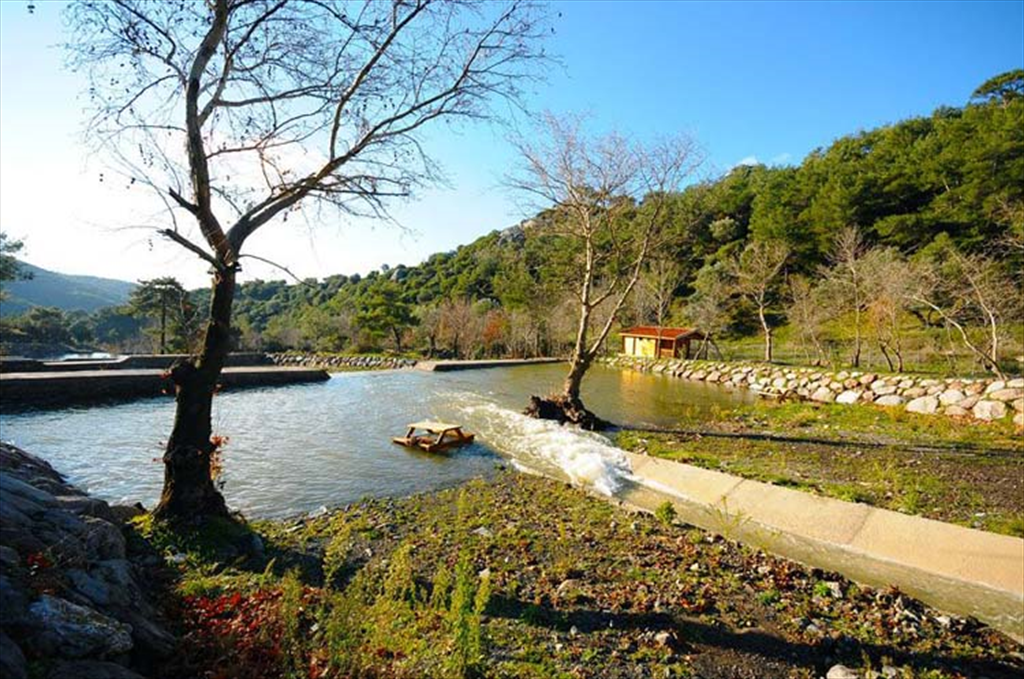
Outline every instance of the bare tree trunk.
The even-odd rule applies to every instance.
[[[229,516],[224,498],[217,489],[211,476],[211,459],[217,448],[212,436],[212,402],[217,380],[230,348],[231,309],[235,286],[235,272],[228,268],[215,275],[208,323],[202,353],[198,359],[189,359],[175,365],[170,372],[176,391],[176,411],[174,424],[163,459],[165,466],[164,487],[154,515],[160,518],[179,521],[212,516]]]
[[[764,306],[760,306],[758,310],[759,317],[763,330],[765,342],[765,347],[764,360],[771,363],[773,355],[773,335],[772,330],[766,319]]]
[[[166,298],[162,293],[161,298],[161,307],[160,330],[160,354],[167,354],[166,345]]]
[[[860,367],[862,349],[861,326],[861,312],[859,300],[855,300],[855,336],[854,351],[852,361],[852,367],[856,368]]]
[[[893,361],[890,356],[887,346],[885,342],[879,342],[879,347],[885,359],[888,366],[888,371],[893,372],[895,368]]]

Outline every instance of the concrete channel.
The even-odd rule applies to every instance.
[[[639,454],[627,453],[635,481],[622,488],[616,496],[629,503],[651,511],[667,499],[674,505],[681,520],[753,546],[816,567],[838,572],[857,582],[876,587],[893,586],[939,609],[955,615],[974,617],[1024,643],[1024,539],[977,530],[864,505],[837,500]]]

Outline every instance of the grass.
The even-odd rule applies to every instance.
[[[729,410],[684,414],[678,433],[623,431],[617,435],[617,444],[623,448],[778,485],[1001,533],[1024,537],[1024,447],[1011,422],[966,422],[890,409],[806,403],[759,402]],[[744,434],[781,436],[791,440],[745,439]],[[695,431],[732,436],[688,434]]]
[[[217,525],[182,536],[146,518],[135,522],[136,539],[165,556],[178,577],[170,596],[186,639],[176,665],[167,667],[165,676],[286,677],[615,677],[766,676],[803,678],[822,676],[834,662],[865,668],[891,664],[909,676],[961,677],[966,673],[1008,678],[1024,667],[1017,644],[970,620],[945,621],[938,613],[892,590],[871,590],[687,526],[673,524],[674,517],[633,514],[554,481],[504,471],[495,480],[398,500],[369,500],[326,516],[229,528]],[[260,558],[235,554],[232,545],[255,534],[265,543]]]

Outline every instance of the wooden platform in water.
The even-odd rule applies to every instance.
[[[164,391],[171,387],[169,380],[163,377],[163,370],[146,369],[142,370],[105,370],[54,372],[8,373],[0,374],[0,399],[5,412],[34,408],[47,408],[110,401],[163,396],[168,397]],[[326,371],[315,369],[252,366],[224,368],[219,381],[228,390],[246,388],[286,385],[325,381],[330,378]]]
[[[463,432],[461,425],[434,421],[424,421],[409,424],[406,436],[392,438],[393,443],[413,448],[418,448],[428,452],[437,452],[472,443],[475,437],[472,433]],[[417,434],[418,431],[428,432],[425,434]]]

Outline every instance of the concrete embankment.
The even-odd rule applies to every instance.
[[[55,407],[115,400],[154,397],[173,393],[173,386],[160,369],[141,370],[107,370],[56,372],[7,373],[0,375],[0,397],[5,411],[28,408]],[[319,369],[268,367],[235,367],[222,370],[220,381],[224,389],[235,389],[296,384],[324,381],[330,377],[325,371]]]
[[[105,359],[71,359],[52,361],[6,357],[0,360],[0,372],[7,373],[34,372],[67,372],[109,370],[120,370],[167,369],[177,361],[189,358],[187,354],[137,354]],[[226,367],[244,367],[269,366],[275,364],[267,354],[256,352],[235,352],[228,355],[225,363]]]
[[[1024,640],[1024,539],[980,531],[864,505],[827,498],[662,459],[629,453],[629,463],[639,484],[626,487],[619,497],[650,510],[668,498],[684,521],[810,565],[836,571],[852,579],[873,586],[894,586],[943,611],[962,616],[972,616],[1020,640]]]
[[[433,372],[442,372],[466,370],[550,364],[564,362],[565,359],[540,357],[542,358],[516,359],[469,360],[454,360],[420,361],[416,367],[421,370]]]

